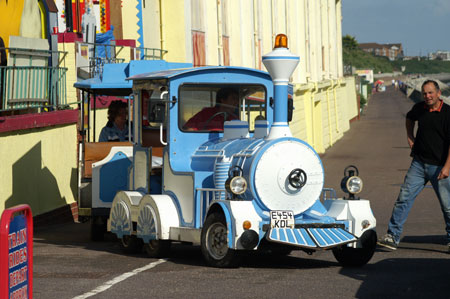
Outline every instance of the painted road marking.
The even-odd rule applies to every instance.
[[[102,285],[98,287],[93,290],[79,296],[72,298],[75,299],[84,299],[98,294],[108,289],[114,285],[139,273],[150,269],[153,268],[158,265],[167,261],[166,259],[160,259],[157,261],[149,264],[145,266],[123,274],[114,278],[113,279],[106,282]]]

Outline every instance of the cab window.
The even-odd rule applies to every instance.
[[[266,119],[266,94],[264,86],[254,85],[197,85],[191,84],[180,87],[179,98],[180,111],[179,116],[179,123],[180,129],[184,131],[205,132],[219,132],[223,131],[223,125],[225,121],[236,120],[240,120],[249,121],[250,129],[253,132],[255,119]]]

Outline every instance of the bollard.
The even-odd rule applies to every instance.
[[[7,298],[11,299],[20,298],[32,298],[32,284],[33,262],[33,224],[31,208],[27,204],[23,204],[7,209],[5,209],[2,214],[0,224],[0,298]]]

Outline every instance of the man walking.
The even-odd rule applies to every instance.
[[[422,85],[422,94],[424,101],[415,104],[406,116],[406,128],[408,144],[412,150],[411,155],[413,159],[397,198],[388,227],[387,234],[378,241],[379,245],[393,250],[397,249],[404,224],[415,199],[428,181],[430,181],[440,203],[446,225],[447,249],[450,254],[450,180],[449,176],[450,168],[450,158],[449,154],[450,140],[450,106],[446,104],[440,99],[441,93],[438,83],[432,80],[427,80]],[[416,136],[414,136],[415,121],[419,124]]]

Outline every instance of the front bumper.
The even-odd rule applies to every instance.
[[[332,227],[330,228],[271,228],[266,234],[266,239],[269,241],[278,243],[311,249],[326,249],[338,246],[357,241],[357,237],[342,228],[336,227]]]

